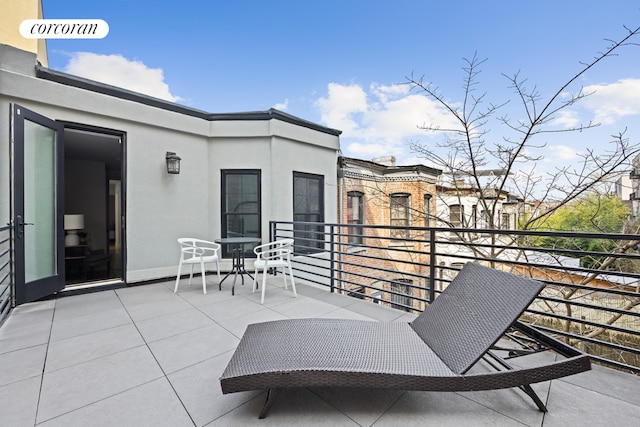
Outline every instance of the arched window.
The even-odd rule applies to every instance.
[[[424,197],[424,207],[423,205],[424,213],[424,226],[427,227],[431,227],[434,222],[433,221],[433,208],[432,195],[430,194],[425,194]]]

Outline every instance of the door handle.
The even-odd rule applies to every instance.
[[[20,239],[23,238],[24,234],[24,226],[27,225],[34,225],[34,223],[25,223],[21,215],[17,215],[16,218],[16,231],[17,235],[16,237]]]

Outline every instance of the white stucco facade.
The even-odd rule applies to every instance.
[[[289,221],[293,219],[293,172],[321,175],[324,179],[324,220],[335,223],[337,210],[336,161],[339,150],[339,131],[311,123],[275,110],[250,113],[211,114],[36,67],[36,55],[0,44],[0,154],[0,223],[11,222],[10,119],[12,104],[17,104],[53,120],[119,131],[125,136],[123,181],[125,185],[126,282],[134,282],[170,277],[176,273],[179,253],[176,238],[189,236],[212,240],[221,236],[221,170],[248,169],[261,171],[261,239],[268,241],[268,220]],[[182,158],[180,175],[169,175],[166,170],[165,155],[167,151],[175,152]],[[222,269],[229,269],[230,260],[223,260]]]

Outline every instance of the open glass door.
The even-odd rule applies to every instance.
[[[57,292],[64,287],[64,275],[63,182],[63,146],[62,142],[63,128],[61,124],[15,104],[12,109],[12,215],[14,223],[15,295],[16,305],[32,301]]]

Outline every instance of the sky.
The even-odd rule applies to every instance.
[[[48,39],[49,68],[108,83],[212,113],[259,111],[275,108],[301,118],[342,131],[341,148],[343,155],[367,160],[393,154],[399,164],[429,163],[410,148],[413,143],[435,148],[444,135],[419,129],[424,124],[446,127],[452,121],[444,109],[406,83],[409,76],[421,77],[436,87],[450,105],[459,105],[464,98],[465,58],[483,58],[475,94],[485,94],[485,105],[507,103],[496,116],[523,117],[524,111],[506,76],[526,77],[528,88],[536,87],[544,101],[614,40],[618,40],[640,25],[640,4],[635,0],[540,0],[536,1],[352,0],[223,0],[186,0],[160,3],[148,0],[116,0],[93,2],[82,0],[42,0],[45,19],[105,19],[110,29],[105,39]],[[565,94],[575,93],[581,88],[594,94],[559,115],[553,124],[560,128],[595,122],[602,125],[590,131],[539,136],[544,168],[574,162],[585,149],[606,150],[612,135],[624,130],[631,142],[640,143],[640,45],[629,45],[584,74]],[[500,141],[507,131],[493,119],[486,124],[488,144]]]

